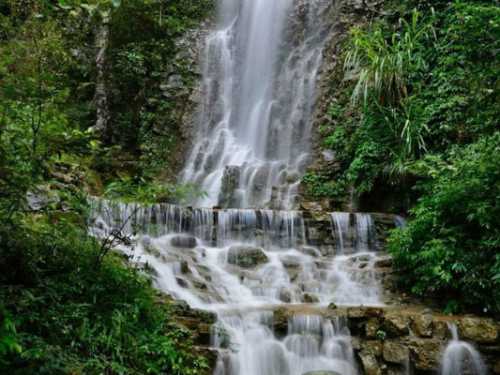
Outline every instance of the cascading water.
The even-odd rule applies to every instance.
[[[306,168],[309,155],[311,116],[314,104],[316,79],[321,66],[323,48],[328,38],[330,24],[325,14],[333,6],[330,0],[310,0],[301,3],[295,0],[220,0],[217,28],[208,37],[204,59],[203,102],[200,110],[195,143],[183,174],[183,181],[198,184],[207,195],[196,202],[195,206],[254,207],[288,208],[293,206],[301,176]]]
[[[349,331],[341,319],[327,319],[317,315],[293,315],[288,322],[288,333],[280,338],[273,330],[273,311],[276,307],[304,303],[325,306],[333,302],[338,305],[369,304],[381,304],[375,280],[370,276],[370,260],[364,258],[375,245],[371,215],[334,213],[332,223],[341,223],[333,237],[337,240],[336,254],[311,247],[307,240],[311,229],[300,211],[284,211],[237,209],[218,210],[187,208],[165,204],[149,206],[94,200],[91,231],[96,236],[105,236],[119,229],[130,235],[131,244],[119,246],[134,261],[152,272],[157,287],[195,307],[215,311],[219,317],[218,328],[214,335],[214,345],[230,349],[221,352],[216,371],[216,375],[301,375],[310,371],[334,371],[342,374],[353,375],[358,373],[352,352]]]
[[[131,236],[131,243],[119,248],[152,273],[157,287],[195,307],[215,311],[219,318],[213,337],[214,346],[222,348],[215,375],[302,375],[310,371],[328,371],[346,375],[358,374],[349,332],[343,319],[328,319],[313,313],[289,317],[288,332],[281,338],[273,329],[273,309],[303,303],[325,306],[329,304],[381,304],[380,297],[372,268],[376,244],[371,216],[366,214],[336,213],[332,215],[332,236],[337,242],[335,253],[309,245],[310,231],[301,211],[293,211],[300,179],[308,163],[312,112],[314,106],[316,81],[321,67],[323,49],[330,35],[332,0],[220,0],[217,27],[208,37],[204,56],[203,97],[195,142],[182,176],[183,180],[200,186],[207,194],[194,203],[195,207],[222,207],[226,209],[186,208],[165,204],[149,206],[93,201],[92,234],[103,237],[119,229]]]
[[[328,279],[333,289],[331,299],[337,303],[353,305],[365,304],[376,305],[381,305],[381,293],[374,266],[377,257],[374,227],[371,215],[359,213],[353,214],[342,212],[333,212],[331,216],[333,234],[336,239],[338,251],[328,272]]]
[[[457,328],[455,324],[449,324],[449,328],[452,335],[452,338],[445,349],[442,358],[440,375],[486,375],[487,371],[486,367],[480,355],[474,347],[468,343],[460,340],[458,334]]]

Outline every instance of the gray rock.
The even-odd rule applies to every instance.
[[[196,247],[197,245],[197,241],[195,237],[187,235],[179,235],[172,237],[170,243],[173,247],[182,248],[186,248],[191,249]]]
[[[223,176],[222,181],[222,186],[221,191],[219,197],[219,205],[222,207],[237,207],[239,202],[238,201],[237,189],[238,189],[240,182],[240,166],[226,166]]]
[[[409,319],[407,316],[396,313],[391,313],[386,315],[385,316],[385,320],[383,325],[385,330],[392,336],[403,336],[409,334]]]
[[[413,319],[412,329],[414,330],[416,334],[422,337],[431,337],[433,333],[433,315],[424,313],[422,314],[416,315]]]
[[[372,353],[368,352],[362,351],[359,355],[364,372],[364,374],[369,375],[381,375],[382,373],[379,365],[376,358]]]
[[[314,257],[318,257],[322,254],[316,248],[307,246],[303,246],[298,249],[298,250],[304,254]]]
[[[231,246],[228,252],[228,263],[239,266],[243,268],[252,268],[267,262],[268,258],[262,249],[258,247],[249,246],[245,245]]]

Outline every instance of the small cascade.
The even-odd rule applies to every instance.
[[[442,357],[440,375],[487,375],[487,369],[479,353],[472,345],[459,339],[457,327],[455,324],[448,324],[452,337],[445,349]]]
[[[375,231],[371,214],[332,213],[333,237],[338,241],[334,257],[309,245],[307,233],[311,231],[301,211],[283,211],[240,209],[215,210],[186,208],[167,204],[144,206],[96,199],[92,201],[91,234],[102,238],[118,231],[132,237],[134,259],[156,270],[159,284],[167,267],[171,267],[169,281],[175,280],[176,289],[171,284],[167,289],[174,295],[186,293],[189,288],[199,301],[254,304],[308,303],[339,304],[349,305],[362,304],[381,305],[382,297],[374,265],[377,259]]]
[[[377,244],[373,220],[370,214],[362,213],[355,213],[335,212],[331,214],[332,231],[337,243],[337,253],[328,272],[327,279],[331,288],[331,299],[337,303],[351,305],[364,304],[381,305],[381,290],[374,267],[377,256]]]
[[[224,341],[229,330],[232,340],[228,347],[238,350],[231,351],[220,357],[216,368],[215,375],[239,374],[244,375],[250,374],[269,375],[300,375],[313,371],[332,371],[340,374],[349,375],[358,374],[355,364],[349,331],[341,318],[336,318],[332,320],[313,315],[297,315],[288,320],[288,334],[282,339],[277,338],[272,329],[272,314],[259,312],[246,314],[242,316],[221,317],[224,329],[222,335],[215,335],[215,343],[228,345]]]
[[[371,214],[361,213],[333,212],[331,215],[332,229],[333,236],[335,237],[337,245],[337,254],[342,255],[352,253],[357,253],[371,251],[375,250],[377,245],[376,240],[375,231]]]

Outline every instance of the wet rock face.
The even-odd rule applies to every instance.
[[[239,245],[230,247],[228,254],[228,263],[244,268],[253,268],[259,265],[266,263],[268,260],[268,258],[262,249],[257,247],[249,246]]]
[[[482,343],[492,343],[496,341],[498,337],[498,331],[496,326],[493,320],[487,319],[478,318],[470,317],[466,317],[461,320],[459,327],[460,333],[463,338]]]
[[[409,359],[409,348],[397,342],[393,341],[385,341],[383,347],[383,356],[384,360],[391,363],[402,364],[406,363]]]
[[[227,166],[224,171],[224,174],[222,180],[222,186],[221,191],[219,197],[219,205],[222,207],[239,207],[239,198],[237,192],[237,190],[240,184],[240,167],[236,166]]]
[[[447,316],[433,312],[420,306],[404,307],[351,307],[333,306],[329,308],[320,308],[310,311],[300,308],[280,307],[273,312],[273,330],[278,337],[283,337],[288,332],[290,323],[295,315],[307,314],[318,315],[331,318],[340,317],[345,318],[351,334],[351,341],[361,374],[368,375],[403,374],[427,375],[437,373],[444,350],[450,339],[448,324],[453,323],[459,327],[460,339],[474,345],[481,354],[492,374],[500,374],[500,325],[490,318]]]

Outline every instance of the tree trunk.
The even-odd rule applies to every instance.
[[[95,128],[100,134],[101,137],[105,142],[110,136],[109,122],[110,118],[107,84],[107,51],[109,44],[109,37],[110,31],[109,22],[110,20],[108,15],[103,15],[96,36],[96,45],[97,49],[96,62],[96,69],[97,73],[96,80],[95,99],[94,97],[96,108],[96,119]]]

